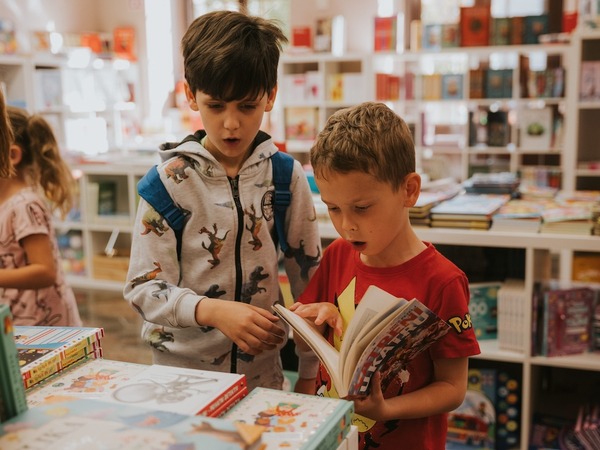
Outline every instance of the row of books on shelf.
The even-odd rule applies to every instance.
[[[334,102],[357,103],[364,99],[365,85],[365,75],[357,72],[347,72],[330,74],[325,76],[316,71],[306,71],[308,72],[297,74],[285,74],[281,76],[282,95],[286,103],[295,104],[308,104],[318,102],[325,100]]]
[[[523,16],[503,17],[492,17],[489,5],[485,6],[477,5],[469,7],[461,7],[460,12],[459,22],[443,24],[428,23],[421,26],[422,48],[428,50],[439,50],[443,48],[482,46],[489,46],[538,44],[540,36],[548,33],[548,14]]]
[[[84,47],[97,54],[111,54],[120,58],[134,60],[136,59],[135,44],[135,29],[129,26],[115,27],[112,32],[65,32],[41,30],[35,30],[27,31],[29,39],[24,42],[16,37],[25,30],[19,30],[19,25],[7,18],[0,18],[0,54],[11,54],[20,53],[27,54],[31,52],[41,54],[47,53],[56,54],[64,54],[70,49]]]
[[[191,448],[231,449],[235,448],[272,450],[280,448],[353,450],[357,441],[356,429],[351,426],[353,403],[345,400],[299,394],[288,391],[258,388],[249,393],[244,375],[157,365],[147,365],[103,359],[99,353],[90,353],[78,358],[74,356],[84,341],[94,341],[96,351],[104,334],[102,328],[86,327],[28,327],[12,326],[8,307],[0,307],[2,316],[0,398],[0,449],[41,448],[69,448],[70,444],[83,440],[100,444],[106,449],[161,448],[177,444]]]
[[[595,233],[600,212],[600,191],[578,191],[568,192],[548,187],[553,193],[551,198],[531,198],[521,195],[521,184],[516,174],[508,173],[476,174],[462,184],[463,190],[457,191],[456,186],[435,191],[422,191],[417,202],[409,211],[412,224],[436,227],[447,227],[503,231],[510,231],[590,235]]]
[[[550,286],[537,286],[533,295],[533,301],[531,349],[526,348],[527,337],[525,333],[529,328],[525,322],[527,301],[524,281],[519,279],[508,279],[501,281],[471,283],[469,309],[475,332],[479,340],[497,340],[500,349],[519,353],[551,357],[585,353],[600,350],[600,290],[577,285],[567,288],[561,288]]]

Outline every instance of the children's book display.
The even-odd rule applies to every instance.
[[[244,397],[248,393],[245,375],[158,365],[147,365],[101,359],[88,361],[71,369],[62,372],[28,393],[28,404],[34,406],[74,398],[88,398],[151,409],[170,411],[184,414],[217,417]]]
[[[409,300],[398,298],[375,286],[370,286],[363,296],[345,333],[339,353],[307,320],[281,305],[275,305],[274,310],[313,350],[326,368],[340,397],[351,395],[367,395],[370,390],[370,381],[374,373],[380,370],[383,390],[387,386],[396,373],[396,369],[405,364],[448,332],[451,327],[416,299]]]
[[[104,329],[97,327],[55,327],[33,326],[14,326],[14,335],[19,357],[19,364],[25,388],[29,388],[53,374],[84,358],[94,358],[102,356],[101,349],[101,340],[104,336]]]
[[[468,375],[468,388],[463,403],[455,410],[448,414],[447,450],[505,450],[518,448],[520,437],[521,383],[519,377],[510,370],[498,370],[490,368],[470,368]]]
[[[107,450],[131,450],[135,449],[154,450],[193,450],[197,449],[226,450],[254,450],[262,447],[261,441],[262,427],[251,424],[237,423],[220,419],[198,416],[189,416],[161,410],[154,410],[121,404],[79,398],[68,401],[46,404],[33,407],[6,422],[0,424],[0,449],[5,450],[20,450],[24,449],[37,450],[88,450],[92,448]]]
[[[228,420],[250,424],[263,426],[265,430],[262,435],[262,440],[266,445],[266,450],[287,449],[303,450],[314,449],[336,449],[349,433],[351,425],[351,417],[353,413],[353,403],[345,400],[296,393],[259,387],[254,389],[251,393],[227,413],[223,417]]]
[[[9,306],[2,303],[0,306],[0,423],[26,410],[27,408],[27,403],[19,365],[19,361],[13,333],[14,328]]]

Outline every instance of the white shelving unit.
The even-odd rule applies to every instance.
[[[596,61],[600,64],[600,31],[585,30],[574,33],[572,37],[572,49],[570,53],[569,66],[575,69],[568,86],[567,96],[573,100],[568,103],[569,122],[574,125],[567,127],[567,148],[570,150],[564,164],[566,172],[574,174],[565,180],[565,187],[570,190],[583,189],[600,190],[600,164],[594,165],[594,163],[600,163],[600,153],[598,149],[598,125],[600,121],[600,94],[596,93],[597,99],[581,99],[581,66],[584,61]]]
[[[524,249],[525,285],[526,297],[529,301],[524,309],[525,313],[524,323],[529,324],[525,336],[524,349],[531,348],[532,302],[534,283],[547,281],[553,276],[549,272],[552,259],[559,258],[558,283],[564,286],[572,285],[570,267],[573,252],[600,252],[600,236],[576,236],[564,235],[520,234],[505,232],[479,231],[470,230],[425,228],[415,227],[416,232],[421,239],[437,245],[448,245],[462,248],[473,247]],[[549,369],[578,371],[579,375],[596,383],[600,378],[600,353],[593,353],[556,357],[531,356],[529,352],[522,353],[500,349],[497,340],[481,340],[480,344],[482,352],[475,359],[495,362],[521,365],[522,387],[521,418],[521,449],[527,449],[534,412],[544,411],[546,398],[542,394],[541,373]],[[332,225],[323,223],[320,228],[322,237],[332,239],[338,236]],[[582,403],[589,399],[581,394],[581,398],[570,398],[570,404]],[[569,403],[561,406],[568,409]]]

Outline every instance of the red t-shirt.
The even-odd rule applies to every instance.
[[[370,285],[375,285],[395,296],[408,299],[417,298],[440,317],[452,325],[451,331],[415,358],[401,371],[383,394],[387,398],[416,390],[431,383],[433,375],[433,359],[467,357],[480,353],[468,311],[469,290],[466,275],[436,250],[432,244],[426,242],[427,248],[411,260],[398,266],[382,268],[369,267],[362,263],[359,254],[344,239],[338,239],[327,247],[319,267],[299,299],[303,304],[326,300],[337,305],[346,323],[350,321],[356,305]],[[360,428],[360,449],[421,449],[444,450],[446,442],[447,414],[441,414],[424,418],[383,422],[375,422],[356,415],[352,422]],[[317,379],[317,395],[338,397],[322,364]],[[339,350],[339,343],[336,338],[333,342]]]

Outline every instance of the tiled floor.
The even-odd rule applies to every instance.
[[[83,291],[76,291],[80,313],[85,326],[95,326],[104,328],[105,336],[102,342],[103,356],[107,359],[151,364],[151,350],[141,342],[140,333],[142,320],[138,313],[134,311],[118,292],[110,293],[95,291]]]

